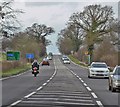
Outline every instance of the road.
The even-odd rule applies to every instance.
[[[54,56],[54,60],[50,61],[50,66],[40,66],[40,71],[39,75],[35,78],[31,73],[31,71],[27,71],[27,72],[18,76],[9,78],[2,81],[2,88],[3,92],[2,99],[2,105],[6,107],[6,106],[25,107],[45,107],[43,106],[52,107],[80,107],[87,106],[104,107],[110,105],[108,106],[115,107],[119,107],[120,105],[119,103],[118,105],[119,97],[119,92],[115,92],[113,93],[108,90],[108,80],[106,79],[89,79],[87,76],[87,68],[81,67],[73,63],[64,65],[61,60],[59,56]]]

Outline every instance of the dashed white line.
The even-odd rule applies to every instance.
[[[44,86],[48,83],[44,83],[43,86]]]
[[[10,106],[14,106],[21,102],[23,100],[19,100],[15,102],[10,105]]]
[[[85,87],[89,90],[87,91],[92,91],[89,87]]]
[[[43,87],[42,86],[38,88],[37,91],[42,89]]]
[[[98,98],[95,93],[91,92],[93,93],[91,93],[94,98]]]
[[[84,86],[87,86],[86,82],[85,84],[84,82]]]
[[[81,82],[84,83],[84,82],[81,78]]]
[[[47,80],[47,83],[51,81],[49,80]]]
[[[27,98],[31,96],[37,92],[33,92],[28,95],[23,98]]]
[[[49,79],[52,80],[52,77]]]
[[[104,107],[102,103],[100,102],[102,101],[96,101],[96,102],[100,107]]]

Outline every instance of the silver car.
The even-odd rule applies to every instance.
[[[113,91],[112,92],[116,91],[116,89],[120,89],[120,66],[116,66],[113,71],[113,73],[112,71],[109,75],[109,81],[108,79],[109,86],[109,90]]]
[[[109,69],[107,68],[109,68],[106,63],[102,62],[92,62],[90,66],[89,65],[88,74],[88,78],[97,77],[103,77],[101,78],[105,77],[103,78],[108,78],[109,74]]]

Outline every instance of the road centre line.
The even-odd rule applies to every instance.
[[[91,92],[93,93],[91,93],[94,98],[98,98],[95,93]]]
[[[25,98],[27,98],[31,96],[37,92],[33,92],[24,97]]]
[[[10,106],[14,106],[22,101],[23,100],[19,100],[15,102],[10,105]]]
[[[84,83],[84,82],[81,78],[81,82]]]
[[[87,86],[86,82],[85,84],[84,82],[84,86]]]
[[[51,82],[49,81],[51,80],[47,80],[47,83]]]
[[[48,83],[44,83],[43,86],[44,86]]]
[[[85,87],[89,90],[87,91],[92,91],[89,87]]]
[[[40,86],[37,90],[37,91],[42,89],[44,87]]]
[[[104,107],[102,103],[100,102],[102,101],[96,101],[96,102],[100,107]]]

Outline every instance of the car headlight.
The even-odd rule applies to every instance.
[[[119,82],[118,81],[116,78],[113,78],[114,83],[115,82]]]
[[[109,72],[109,70],[105,71],[108,72]]]
[[[91,70],[91,72],[94,72],[94,70]]]

